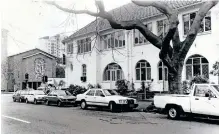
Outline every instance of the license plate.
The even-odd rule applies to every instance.
[[[132,108],[134,107],[134,104],[132,104],[128,105]]]

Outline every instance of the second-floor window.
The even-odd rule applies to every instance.
[[[161,39],[164,38],[168,31],[169,27],[169,23],[167,19],[163,20],[157,21],[157,31],[158,35]]]
[[[91,51],[91,38],[84,38],[86,39],[82,39],[77,41],[78,51],[79,54],[89,52]]]
[[[69,43],[71,44],[67,44],[67,53],[69,54],[73,54],[73,43]]]
[[[194,13],[190,13],[183,15],[183,21],[184,35],[186,35],[189,31],[195,18],[197,12],[192,12]],[[210,31],[211,29],[211,16],[209,11],[207,14],[203,19],[201,23],[200,29],[199,32],[203,32]]]
[[[138,31],[140,30],[135,29],[134,31],[134,35],[135,45],[139,45],[144,44],[150,42]],[[151,32],[152,30],[152,23],[149,23],[145,25]]]
[[[117,32],[116,32],[109,34],[101,36],[101,39],[103,43],[103,50],[105,50],[113,48],[121,48],[125,46],[125,36],[123,31],[119,31]]]

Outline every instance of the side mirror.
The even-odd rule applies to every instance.
[[[99,96],[104,97],[106,96],[102,94]]]

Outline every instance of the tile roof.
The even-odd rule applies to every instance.
[[[130,4],[127,4],[117,8],[110,11],[109,12],[114,16],[116,20],[121,21],[126,21],[138,19],[145,19],[159,15],[162,15],[162,13],[160,12],[155,8],[151,6],[145,7],[139,6],[132,3],[128,3]],[[109,23],[106,19],[98,18],[97,21],[95,20],[84,27],[80,29],[76,32],[67,38],[65,39],[68,40],[71,38],[74,38],[80,36],[90,33],[95,32],[96,30],[96,25],[99,31],[110,29],[111,27]],[[187,1],[183,0],[175,0],[173,1],[167,1],[166,3],[171,7],[175,9],[178,9],[193,5],[199,4],[203,2],[200,0],[191,0]]]

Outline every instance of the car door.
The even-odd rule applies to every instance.
[[[96,90],[95,97],[95,105],[102,106],[108,106],[108,102],[106,100],[104,93],[103,94],[102,90]]]
[[[95,95],[95,91],[96,90],[92,89],[88,92],[87,92],[84,99],[85,99],[87,104],[90,105],[95,105],[95,98],[94,93]]]
[[[211,115],[215,109],[211,102],[211,100],[209,100],[209,96],[206,94],[213,94],[208,85],[195,85],[197,86],[193,89],[195,89],[194,94],[191,98],[191,109],[192,113],[201,114],[209,115],[209,114]]]
[[[31,102],[33,102],[34,91],[29,91],[28,97],[28,101]]]
[[[209,102],[212,106],[212,110],[210,112],[209,110],[209,115],[218,116],[219,116],[219,94],[217,93],[219,93],[216,88],[218,87],[214,85],[213,86],[209,86],[211,87],[211,91],[212,91],[209,98]],[[219,88],[218,89],[219,91]]]
[[[48,101],[49,101],[53,103],[54,103],[54,97],[55,91],[51,91],[47,96]]]

